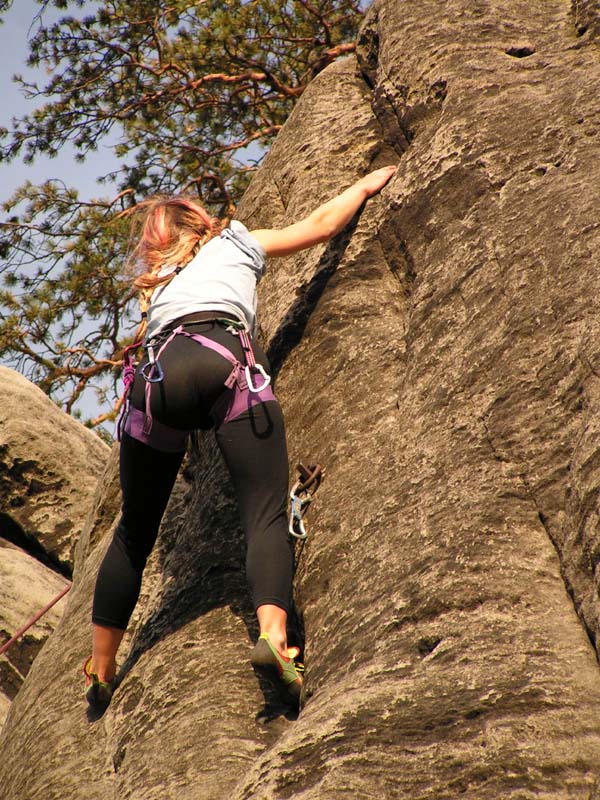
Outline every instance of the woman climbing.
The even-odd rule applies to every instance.
[[[116,684],[116,654],[139,595],[143,570],[151,550],[192,430],[213,428],[236,491],[247,546],[246,570],[261,635],[251,654],[251,663],[270,677],[290,702],[298,706],[302,682],[296,662],[297,648],[288,649],[286,626],[292,591],[293,554],[287,524],[288,461],[282,412],[270,386],[268,359],[252,338],[256,325],[256,285],[265,270],[265,257],[287,255],[326,241],[342,230],[366,199],[377,193],[390,179],[396,169],[392,166],[373,171],[301,221],[281,229],[248,231],[238,220],[225,227],[194,201],[183,197],[155,198],[145,201],[139,239],[132,253],[133,265],[144,272],[133,282],[140,292],[145,355],[134,376],[121,435],[120,464],[122,515],[99,570],[94,593],[92,620],[92,654],[84,663],[85,696],[92,707],[106,707]]]

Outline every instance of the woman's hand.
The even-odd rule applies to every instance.
[[[367,197],[371,197],[382,189],[388,182],[396,171],[396,166],[391,165],[375,170],[356,182],[355,186],[363,190],[367,193]]]

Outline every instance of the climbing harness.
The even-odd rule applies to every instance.
[[[165,349],[176,336],[183,335],[216,352],[228,361],[232,368],[224,383],[227,388],[233,390],[220,406],[220,425],[234,419],[254,404],[275,399],[270,385],[271,379],[262,366],[256,362],[250,338],[243,323],[226,318],[213,317],[185,322],[179,325],[165,336],[150,340],[145,344],[148,360],[139,372],[145,381],[144,411],[131,407],[128,400],[131,387],[135,377],[134,353],[143,345],[140,341],[124,349],[123,372],[124,391],[121,411],[117,425],[117,437],[120,441],[123,429],[134,438],[163,450],[175,452],[185,449],[188,431],[174,429],[152,419],[151,406],[151,393],[153,384],[163,382],[164,374],[159,360]],[[298,464],[299,478],[294,484],[290,494],[291,506],[288,529],[291,536],[301,541],[307,538],[304,517],[324,474],[324,468],[318,464],[308,467]],[[224,325],[226,330],[240,337],[245,366],[226,347],[201,334],[188,333],[184,327],[201,322],[212,322]]]
[[[297,467],[299,474],[299,478],[294,484],[290,493],[290,502],[289,534],[297,539],[304,540],[308,537],[303,518],[306,513],[315,493],[319,487],[325,470],[321,465],[316,464],[308,468],[300,463]]]
[[[232,369],[224,384],[229,389],[235,390],[223,415],[222,423],[229,421],[256,403],[274,399],[270,386],[271,378],[256,360],[249,335],[243,323],[228,318],[210,317],[185,322],[179,325],[165,337],[149,340],[145,345],[148,361],[140,372],[145,382],[145,412],[129,406],[128,398],[135,375],[133,355],[142,343],[133,344],[124,351],[123,370],[124,392],[121,411],[117,425],[117,437],[120,441],[123,429],[135,438],[151,444],[150,436],[165,449],[176,450],[185,448],[186,431],[177,431],[153,420],[151,410],[151,393],[153,384],[162,382],[164,375],[160,362],[160,358],[165,349],[176,336],[183,335],[216,352],[231,363]],[[239,337],[244,357],[245,366],[226,347],[201,334],[189,333],[185,328],[191,324],[213,322],[223,325],[227,331]],[[259,386],[258,379],[263,379]]]
[[[57,596],[32,618],[12,637],[0,647],[0,656],[4,653],[30,628],[61,599],[65,596],[72,587],[72,583],[69,583]]]

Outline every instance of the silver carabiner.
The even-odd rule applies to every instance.
[[[289,534],[295,538],[302,540],[307,538],[307,533],[303,521],[303,516],[307,507],[313,498],[309,493],[305,498],[300,498],[295,494],[300,484],[297,482],[293,487],[290,493],[291,505],[291,510],[289,522]]]
[[[156,361],[151,362],[149,360],[140,371],[141,374],[145,381],[149,383],[159,383],[164,379],[164,375],[160,362]],[[155,378],[151,372],[156,368],[157,370],[157,375]],[[148,375],[147,372],[148,368],[150,368],[150,372]]]
[[[253,393],[258,393],[265,389],[269,385],[271,381],[271,377],[266,373],[263,367],[259,364],[255,364],[255,369],[261,374],[264,379],[263,384],[259,387],[255,387],[252,382],[251,372],[249,366],[245,366],[245,376],[249,391]]]

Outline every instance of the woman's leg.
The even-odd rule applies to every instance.
[[[286,622],[291,602],[293,571],[293,551],[288,532],[287,510],[288,488],[288,459],[283,416],[277,400],[258,404],[231,421],[220,426],[216,432],[217,440],[231,475],[238,499],[241,519],[247,542],[246,571],[261,633],[268,633],[273,644],[285,655],[287,648]]]
[[[90,666],[90,671],[98,675],[99,680],[103,682],[111,682],[114,678],[116,674],[116,655],[120,644],[125,632],[125,630],[92,623],[92,660]]]
[[[143,570],[156,539],[160,523],[185,452],[165,453],[148,446],[124,433],[120,451],[120,473],[123,501],[121,518],[99,570],[95,588],[92,619],[93,625],[93,650],[90,671],[96,673],[101,681],[109,681],[114,677],[116,653],[139,596]]]
[[[276,605],[265,603],[257,607],[256,612],[259,625],[260,633],[267,633],[271,641],[280,653],[287,655],[287,624],[288,612]]]

